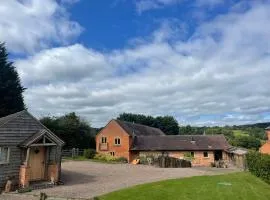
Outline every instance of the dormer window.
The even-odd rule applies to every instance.
[[[120,138],[116,137],[118,138],[115,138],[115,145],[121,145],[121,141]]]
[[[101,139],[101,143],[107,143],[107,138],[106,137],[102,137]]]

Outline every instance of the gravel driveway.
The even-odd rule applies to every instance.
[[[213,175],[234,172],[239,170],[235,169],[228,169],[206,168],[156,168],[151,166],[124,164],[108,164],[86,161],[67,161],[62,163],[62,180],[64,181],[65,185],[55,187],[42,190],[36,190],[28,194],[31,195],[38,195],[41,191],[46,193],[47,195],[55,197],[76,198],[80,198],[87,199],[117,190],[139,184],[168,179],[196,176],[205,175]],[[38,197],[32,197],[27,195],[27,198],[33,200]],[[12,200],[18,200],[20,195],[16,198],[14,194]],[[0,200],[4,199],[4,196],[0,196]]]

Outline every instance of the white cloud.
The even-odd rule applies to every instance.
[[[135,3],[137,12],[140,13],[144,12],[145,11],[154,9],[163,8],[164,6],[173,5],[185,1],[183,0],[136,0]]]
[[[269,89],[270,81],[269,77],[270,71],[270,28],[265,25],[270,23],[270,5],[258,3],[253,5],[251,9],[240,13],[233,12],[220,16],[209,22],[202,24],[188,40],[182,40],[174,36],[175,32],[180,34],[182,29],[177,26],[163,26],[154,32],[151,40],[142,38],[140,43],[132,47],[120,49],[105,53],[89,49],[79,44],[45,50],[35,55],[16,62],[24,84],[28,89],[25,94],[26,103],[31,111],[38,115],[53,114],[60,114],[75,111],[92,121],[95,126],[102,126],[110,119],[122,112],[131,112],[155,115],[174,115],[180,122],[185,124],[190,123],[202,125],[209,124],[213,125],[220,124],[237,124],[268,120],[266,113],[270,113],[270,96]]]
[[[1,17],[0,20],[0,41],[6,42],[9,50],[16,53],[33,53],[38,50],[50,47],[52,43],[67,44],[81,33],[82,27],[76,22],[70,20],[67,12],[63,4],[59,4],[56,0],[10,0],[6,1],[1,1],[0,8]]]
[[[188,1],[186,0],[135,0],[135,4],[137,12],[140,14],[146,11],[150,10],[159,9],[163,8],[167,6],[173,6],[179,4],[181,4]],[[225,2],[228,3],[230,2],[228,0],[227,2],[224,0],[197,0],[190,3],[194,6],[193,7],[201,8],[205,8],[205,7],[209,8],[213,8],[217,6],[223,5]]]

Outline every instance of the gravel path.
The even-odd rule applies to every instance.
[[[201,168],[156,168],[151,166],[124,164],[107,164],[85,161],[67,161],[62,163],[62,179],[66,185],[40,190],[36,190],[28,194],[27,196],[29,200],[34,200],[38,198],[28,195],[37,195],[41,192],[45,192],[47,195],[55,197],[76,198],[80,198],[87,199],[117,190],[139,184],[157,181],[161,180],[194,176],[209,175],[213,175],[234,172],[240,170],[234,169]],[[0,199],[9,200],[9,195],[6,196],[0,195]],[[11,199],[14,200],[21,200],[17,195],[16,199],[14,194]]]

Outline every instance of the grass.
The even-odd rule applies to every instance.
[[[116,161],[110,161],[95,159],[88,159],[83,156],[79,156],[75,157],[71,158],[73,157],[65,157],[64,156],[63,161],[69,160],[78,161],[89,161],[101,163],[116,164],[120,164],[124,162]]]
[[[235,137],[242,136],[248,136],[250,135],[246,132],[241,130],[233,130],[233,133]]]
[[[121,199],[136,200],[202,200],[211,200],[215,199],[222,200],[269,200],[270,194],[270,185],[269,185],[256,177],[247,172],[242,172],[238,173],[233,173],[224,175],[212,176],[201,176],[181,179],[169,180],[147,184],[140,185],[110,193],[95,199],[102,200],[117,200]]]

